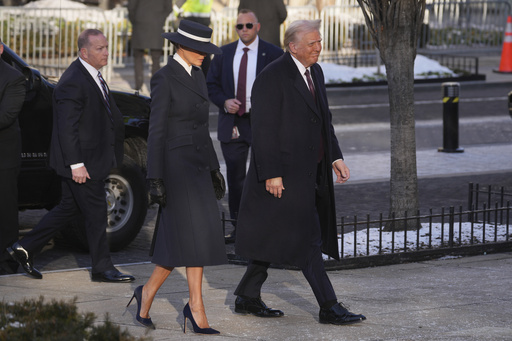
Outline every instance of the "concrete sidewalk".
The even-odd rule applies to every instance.
[[[360,269],[329,272],[329,276],[341,300],[354,312],[366,314],[367,320],[356,325],[344,326],[321,325],[318,321],[318,308],[315,298],[301,272],[271,269],[261,297],[269,306],[281,309],[286,313],[283,318],[267,319],[234,313],[234,289],[245,270],[243,266],[228,265],[205,268],[203,293],[210,325],[222,332],[215,340],[343,340],[512,340],[512,292],[509,287],[512,280],[512,252],[507,253]],[[95,283],[90,281],[87,269],[45,272],[43,280],[35,280],[23,275],[0,276],[1,299],[5,301],[19,301],[44,295],[46,299],[69,300],[76,297],[80,312],[95,312],[100,323],[107,312],[112,321],[136,336],[148,334],[155,340],[202,339],[206,337],[193,334],[190,323],[184,335],[182,310],[188,299],[188,291],[184,269],[177,269],[162,286],[153,304],[151,315],[157,329],[149,331],[135,323],[136,303],[125,309],[134,289],[146,281],[154,267],[149,264],[119,265],[121,271],[134,275],[137,279],[135,283],[125,284]]]

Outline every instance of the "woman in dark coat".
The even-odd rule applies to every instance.
[[[219,332],[209,327],[202,298],[202,286],[203,266],[227,263],[222,229],[216,200],[224,195],[225,185],[209,133],[208,125],[209,103],[205,78],[199,67],[206,54],[221,53],[220,49],[209,42],[212,32],[210,28],[194,22],[182,20],[177,33],[164,33],[163,37],[169,39],[176,46],[176,53],[162,69],[154,75],[151,81],[151,111],[148,142],[148,177],[150,184],[150,197],[161,207],[152,262],[157,265],[146,284],[135,289],[134,296],[138,304],[136,319],[145,326],[155,328],[148,313],[157,291],[175,267],[185,266],[189,290],[189,301],[183,310],[186,330],[186,318],[190,319],[196,333],[214,334]]]

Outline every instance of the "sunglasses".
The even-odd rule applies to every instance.
[[[254,26],[254,24],[252,23],[246,23],[245,26],[247,29],[252,29]],[[244,24],[238,24],[235,26],[237,30],[242,30],[244,28]]]

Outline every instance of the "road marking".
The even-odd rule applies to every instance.
[[[376,103],[374,104],[365,104],[343,105],[331,105],[329,108],[332,110],[347,109],[356,109],[388,107],[389,107],[389,103]],[[467,102],[480,102],[503,101],[507,101],[508,98],[506,97],[498,97],[476,98],[461,99],[458,101],[462,103]],[[415,101],[414,104],[417,105],[443,104],[442,99],[438,99],[440,100],[435,100]]]
[[[334,125],[335,133],[346,132],[356,132],[360,131],[362,132],[390,130],[390,122],[374,122],[372,123],[342,124],[338,124]],[[502,115],[500,116],[474,117],[459,119],[459,126],[468,125],[472,125],[486,123],[511,124],[510,116]],[[434,127],[443,125],[443,119],[436,119],[434,120],[416,120],[415,126],[417,128]]]

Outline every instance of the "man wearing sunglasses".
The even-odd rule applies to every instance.
[[[268,64],[283,54],[283,50],[258,38],[260,24],[254,12],[242,9],[239,13],[235,27],[239,40],[221,47],[223,54],[214,56],[207,77],[208,92],[210,100],[219,107],[218,128],[218,137],[226,164],[229,195],[229,207],[231,219],[236,220],[238,215],[238,209],[246,173],[246,166],[251,140],[250,115],[251,107],[251,89],[257,74]],[[234,243],[236,234],[236,222],[233,222],[235,230],[226,237],[226,243]]]

